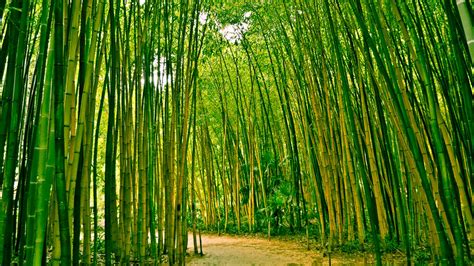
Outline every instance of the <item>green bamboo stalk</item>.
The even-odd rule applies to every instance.
[[[107,137],[106,148],[106,171],[105,175],[108,182],[105,182],[105,247],[106,257],[105,261],[106,265],[112,265],[112,254],[115,250],[114,248],[112,228],[116,217],[113,217],[113,210],[115,207],[115,202],[112,202],[113,198],[112,194],[115,194],[114,188],[115,178],[114,172],[115,166],[114,149],[115,135],[114,137],[115,127],[114,123],[115,115],[115,92],[117,88],[116,80],[118,64],[116,56],[118,50],[116,46],[116,36],[117,32],[116,27],[118,23],[118,17],[114,8],[119,8],[114,6],[114,0],[109,0],[109,7],[110,29],[110,43],[111,59],[109,76],[110,74],[110,84],[108,88],[108,105],[109,109],[108,116]]]
[[[48,57],[48,61],[46,71],[44,93],[43,101],[41,107],[41,114],[37,133],[38,153],[37,188],[38,191],[36,205],[36,232],[36,236],[33,256],[30,264],[39,265],[43,260],[43,252],[45,245],[46,226],[48,219],[48,210],[52,180],[54,168],[55,153],[54,142],[54,120],[52,116],[50,116],[51,112],[52,97],[51,82],[54,60],[54,50],[53,45],[51,45]]]
[[[48,143],[48,123],[50,119],[48,115],[49,111],[41,110],[39,107],[35,120],[37,123],[33,138],[35,148],[33,152],[33,157],[30,174],[29,195],[27,205],[27,210],[28,214],[27,218],[26,245],[26,252],[27,264],[31,264],[36,247],[35,238],[36,232],[40,232],[45,229],[47,222],[44,212],[48,205],[49,199],[49,188],[51,184],[51,179],[46,185],[47,196],[44,192],[42,199],[46,200],[43,205],[37,203],[42,202],[37,199],[42,189],[42,183],[38,177],[43,175],[44,168],[46,163],[47,157],[46,151]],[[40,54],[38,54],[37,68],[38,72],[36,79],[35,85],[37,89],[37,95],[36,104],[43,107],[42,102],[43,100],[46,108],[50,108],[49,104],[51,99],[50,90],[46,91],[46,89],[50,89],[53,63],[52,50],[49,51],[49,55],[48,62],[46,62],[50,28],[51,24],[52,9],[49,8],[49,1],[44,1],[42,4],[41,19],[42,23],[41,27]],[[41,241],[41,253],[37,255],[42,255],[44,238],[44,232],[43,232]],[[46,66],[46,85],[44,81],[44,70],[43,66]],[[40,217],[35,216],[40,212]],[[41,256],[38,260],[41,261]]]
[[[15,57],[12,64],[9,65],[10,72],[7,68],[7,73],[14,75],[9,79],[12,83],[7,84],[12,86],[11,103],[10,111],[11,113],[10,122],[8,128],[8,132],[5,161],[4,165],[2,197],[2,208],[0,212],[0,243],[2,243],[2,248],[0,248],[0,259],[4,265],[10,264],[12,254],[12,237],[13,225],[16,221],[13,218],[13,189],[15,177],[15,172],[18,161],[17,153],[19,149],[19,140],[20,120],[23,114],[22,103],[24,102],[23,98],[25,82],[23,70],[26,54],[25,55],[27,35],[26,37],[29,1],[17,3],[21,6],[21,12],[17,11],[22,14],[19,23],[9,24],[19,26],[17,44],[15,48],[10,45],[9,58]]]
[[[56,193],[57,199],[59,220],[61,247],[61,265],[69,265],[71,260],[71,250],[69,220],[67,212],[66,177],[65,179],[64,140],[64,136],[62,130],[64,122],[64,62],[63,41],[64,37],[63,28],[63,2],[60,0],[54,1],[54,13],[55,21],[54,36],[55,66],[54,89],[54,95],[55,103],[54,107],[55,113],[55,118],[54,125],[56,126],[55,131],[55,162],[56,160],[55,175]]]
[[[469,53],[471,58],[471,62],[474,62],[474,42],[473,19],[473,13],[472,8],[469,1],[462,0],[460,1],[456,1],[457,7],[461,20],[462,23],[465,36],[466,43],[468,47]]]

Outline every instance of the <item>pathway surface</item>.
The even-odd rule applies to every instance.
[[[322,254],[313,251],[309,251],[300,243],[293,241],[283,241],[274,239],[270,240],[254,237],[236,236],[230,236],[202,235],[203,252],[204,256],[194,255],[188,257],[187,264],[190,265],[269,265],[273,266],[280,265],[329,265],[329,261],[327,257],[322,258]],[[344,262],[336,258],[332,260],[332,265],[363,265],[367,263],[367,259],[358,257],[357,259],[350,259],[344,258]],[[189,245],[188,254],[194,254],[192,235],[189,235],[188,240]],[[199,245],[199,237],[198,239],[198,247]]]

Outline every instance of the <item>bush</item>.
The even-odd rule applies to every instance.
[[[340,246],[340,250],[345,253],[352,253],[360,251],[363,251],[363,246],[361,246],[357,240],[353,240],[345,243]]]

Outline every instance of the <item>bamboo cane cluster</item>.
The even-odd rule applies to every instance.
[[[9,0],[0,2],[0,120],[0,264],[70,264],[156,263],[185,264],[189,228],[202,230],[266,232],[269,236],[287,228],[294,232],[305,231],[308,238],[316,238],[327,251],[353,243],[373,248],[378,264],[391,243],[403,249],[409,263],[415,260],[420,247],[429,247],[434,262],[464,264],[471,261],[474,232],[472,216],[474,171],[473,69],[473,13],[470,1],[375,1],[359,0],[337,1],[233,1],[148,0],[144,1],[94,0]],[[231,42],[222,31],[233,29]],[[193,245],[197,254],[196,234]]]

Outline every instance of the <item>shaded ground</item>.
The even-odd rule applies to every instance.
[[[373,256],[366,254],[361,256],[360,254],[354,257],[349,254],[333,256],[330,263],[328,257],[324,257],[320,252],[313,250],[308,251],[305,247],[305,245],[294,240],[282,240],[274,239],[270,240],[256,237],[218,235],[202,235],[203,256],[195,255],[191,255],[187,260],[187,265],[332,265],[362,265],[373,264]],[[194,254],[192,235],[188,235],[188,254]],[[405,265],[401,262],[390,259],[385,263],[388,265]],[[198,248],[199,246],[199,237],[198,239]]]

